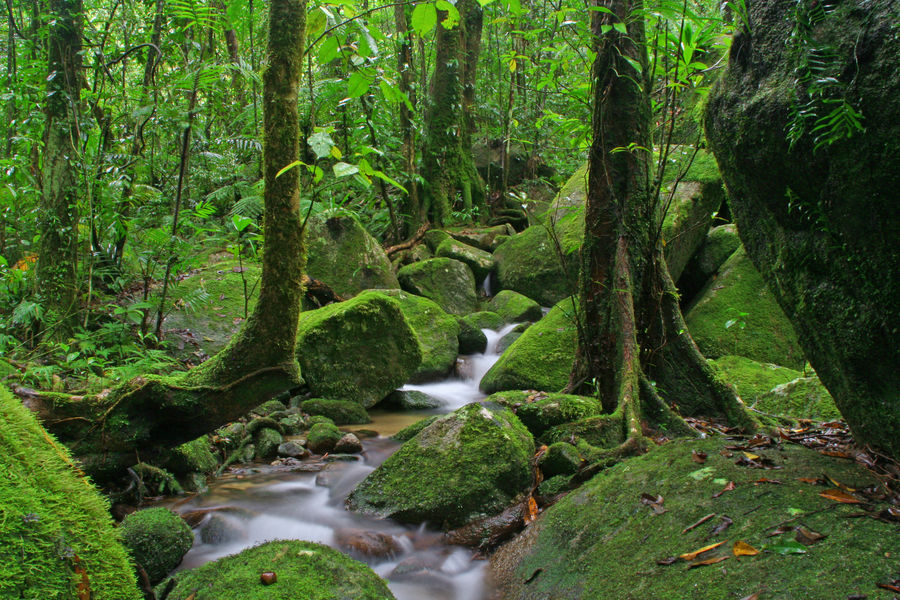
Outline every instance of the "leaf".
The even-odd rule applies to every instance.
[[[733,524],[733,520],[729,517],[725,515],[721,515],[722,522],[712,529],[710,536],[715,536],[719,534],[725,530]]]
[[[838,488],[833,488],[820,493],[819,495],[827,499],[837,502],[851,504],[858,504],[862,501]]]
[[[786,540],[774,545],[764,547],[764,549],[770,552],[782,555],[795,554],[803,554],[807,553],[806,548],[800,543],[793,540]]]
[[[524,517],[525,524],[528,524],[532,522],[537,518],[538,514],[538,507],[535,498],[532,496],[530,496],[527,502],[526,509],[526,513]]]
[[[430,3],[417,4],[413,12],[411,18],[411,25],[416,34],[421,37],[430,32],[435,26],[437,22],[437,13],[435,5]]]
[[[319,64],[324,65],[332,61],[338,56],[340,44],[339,40],[337,36],[332,35],[326,38],[322,43],[319,49],[318,56],[318,60]]]
[[[617,23],[613,23],[613,28],[618,32],[624,35],[627,35],[627,29],[625,24],[621,22],[615,22]]]
[[[311,148],[319,159],[327,157],[331,154],[331,150],[335,145],[335,143],[327,132],[323,130],[319,130],[312,134],[307,140]]]
[[[333,172],[336,177],[344,177],[348,176],[353,175],[359,172],[359,168],[355,165],[352,165],[345,162],[337,162],[333,167]]]
[[[702,451],[693,450],[691,458],[693,462],[700,464],[705,463],[708,457],[707,453]]]
[[[741,599],[742,600],[758,600],[759,598],[759,594],[757,593],[753,593]]]
[[[839,482],[826,474],[822,474],[824,478],[837,488],[847,492],[853,492],[857,491],[857,490]],[[822,453],[825,454],[824,450]]]
[[[730,558],[731,557],[727,556],[722,556],[703,560],[691,563],[687,569],[692,569],[697,567],[715,564],[721,562]]]
[[[747,459],[755,461],[760,459],[759,455],[747,452],[743,452],[744,455]]]
[[[680,558],[686,561],[692,561],[699,555],[709,551],[722,545],[727,542],[723,541],[721,542],[715,543],[701,548],[697,550],[679,555],[679,559]]]
[[[819,533],[802,526],[798,526],[796,529],[795,540],[806,546],[810,546],[828,536]]]
[[[350,77],[348,81],[348,96],[351,98],[355,98],[360,97],[367,93],[371,84],[369,78],[361,72],[354,72]]]
[[[674,557],[668,557],[664,559],[660,559],[655,562],[659,565],[665,566],[669,566],[677,562],[678,558],[673,556]]]
[[[759,551],[747,543],[741,540],[734,542],[732,550],[733,554],[737,557],[744,556],[754,556],[759,554]]]
[[[716,493],[711,497],[717,498],[726,492],[734,490],[736,486],[733,481],[729,481],[724,487],[723,489]]]
[[[316,7],[308,12],[306,24],[308,38],[313,39],[320,35],[325,31],[327,24],[327,18],[324,11],[321,7]]]

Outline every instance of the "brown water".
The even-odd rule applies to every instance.
[[[489,339],[488,353],[460,358],[460,376],[436,383],[403,387],[422,391],[442,401],[441,409],[400,413],[377,410],[369,411],[373,422],[349,430],[367,429],[377,431],[380,437],[363,440],[364,452],[352,460],[309,460],[292,468],[264,465],[251,465],[236,469],[212,483],[208,492],[173,505],[173,509],[183,514],[195,511],[195,543],[178,569],[191,568],[272,539],[298,539],[322,543],[347,552],[347,538],[359,535],[382,542],[391,551],[375,555],[349,551],[350,555],[369,564],[380,576],[385,577],[398,600],[479,600],[486,596],[484,577],[486,563],[473,559],[474,553],[471,549],[444,544],[440,533],[423,526],[412,527],[385,520],[372,519],[344,510],[346,498],[359,482],[398,448],[399,444],[386,438],[403,428],[431,415],[448,412],[485,396],[477,389],[481,377],[497,359],[496,342],[514,326],[508,326],[499,331],[484,330]]]

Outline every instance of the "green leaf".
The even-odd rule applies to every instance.
[[[320,47],[318,55],[318,62],[323,65],[329,63],[337,57],[339,53],[340,42],[337,36],[330,36],[323,41]]]
[[[458,9],[452,4],[446,0],[437,0],[435,4],[436,8],[447,12],[447,16],[441,23],[444,28],[449,30],[456,26],[459,22],[460,16]]]
[[[336,146],[334,142],[327,131],[320,129],[311,135],[307,140],[311,148],[319,159],[330,156],[332,147]]]
[[[355,165],[350,164],[345,162],[337,162],[333,167],[333,171],[336,177],[345,177],[359,173],[359,168]]]
[[[235,214],[236,215],[232,215],[232,223],[236,231],[240,233],[249,226],[254,221],[250,218]]]
[[[370,79],[360,72],[354,72],[350,77],[348,81],[348,96],[351,98],[355,98],[360,97],[367,93],[371,84]]]
[[[276,178],[280,177],[280,176],[291,169],[304,164],[306,164],[301,161],[297,160],[290,163],[281,169],[276,173]]]
[[[411,26],[417,35],[423,36],[431,31],[435,26],[437,22],[437,11],[435,5],[430,3],[416,5],[411,17]]]
[[[327,24],[327,17],[321,7],[314,7],[308,14],[306,24],[307,34],[308,38],[314,38],[320,35],[325,31]],[[243,5],[243,1],[240,3]]]
[[[620,33],[624,35],[627,35],[627,29],[625,24],[621,22],[617,22],[612,24],[613,28]]]
[[[807,553],[806,547],[801,543],[794,540],[784,540],[777,544],[764,546],[763,549],[780,555],[797,554],[803,554]]]

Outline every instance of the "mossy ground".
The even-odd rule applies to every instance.
[[[75,569],[83,569],[93,600],[137,600],[141,598],[129,559],[112,524],[107,504],[86,478],[79,474],[67,450],[44,431],[26,408],[4,388],[0,387],[0,418],[4,424],[0,431],[0,597],[36,600],[67,600],[77,597],[76,586],[84,579]]]
[[[385,582],[363,564],[333,549],[315,543],[299,541],[272,541],[188,571],[181,572],[174,577],[176,584],[167,598],[171,600],[345,600],[394,600]],[[260,574],[274,571],[278,581],[270,585],[261,585]]]
[[[571,299],[563,299],[545,317],[530,327],[506,349],[500,358],[483,377],[480,386],[483,392],[490,394],[498,391],[532,389],[556,393],[567,384],[574,359],[577,340],[577,329],[572,317],[574,310]]]
[[[896,525],[865,518],[846,518],[861,511],[859,505],[841,504],[818,495],[828,488],[804,482],[798,478],[820,478],[823,473],[856,489],[874,483],[870,475],[850,461],[830,458],[798,446],[756,451],[772,459],[782,470],[760,470],[734,465],[741,452],[723,457],[724,446],[738,442],[718,438],[667,443],[643,456],[623,462],[597,476],[547,511],[527,532],[499,552],[492,561],[492,571],[503,586],[502,598],[532,599],[536,598],[618,600],[708,599],[743,598],[758,592],[760,598],[797,599],[843,598],[860,593],[873,600],[892,598],[892,593],[876,588],[877,582],[899,576],[900,539]],[[683,560],[667,567],[655,561],[683,554],[723,540],[727,543],[700,558],[731,555],[734,542],[741,540],[762,551],[758,556],[731,557],[722,563],[690,569]],[[800,546],[804,554],[779,554],[778,546],[794,540],[794,531],[768,537],[781,524],[805,527],[828,537],[810,546]],[[640,500],[643,493],[663,496],[666,513],[656,514]],[[692,450],[705,452],[708,457],[704,465],[692,461]],[[712,512],[717,516],[688,532],[683,530]],[[734,524],[717,534],[711,530],[722,523],[726,515]],[[736,487],[714,498],[732,480]],[[782,484],[756,482],[765,476]]]
[[[726,355],[740,355],[762,362],[772,363],[798,369],[803,367],[805,359],[793,328],[744,251],[739,248],[722,267],[718,277],[710,282],[700,293],[696,302],[686,313],[685,321],[701,352],[708,358],[716,358]]]

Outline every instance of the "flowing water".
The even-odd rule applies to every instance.
[[[405,526],[386,520],[375,520],[344,510],[344,500],[360,481],[400,446],[386,438],[406,426],[432,414],[448,412],[485,397],[477,387],[483,375],[497,359],[497,342],[515,326],[509,325],[498,331],[485,330],[489,346],[484,354],[459,357],[458,376],[436,383],[403,386],[407,390],[419,390],[441,400],[440,409],[405,413],[371,410],[373,422],[362,427],[380,432],[378,437],[363,440],[364,452],[356,460],[308,461],[292,470],[265,465],[255,465],[236,470],[212,483],[209,491],[173,506],[174,510],[192,517],[195,523],[195,543],[179,569],[191,568],[272,539],[298,539],[322,543],[342,550],[370,565],[376,573],[388,580],[390,588],[398,600],[477,600],[484,597],[484,562],[473,560],[473,550],[444,544],[439,533],[426,528]]]

